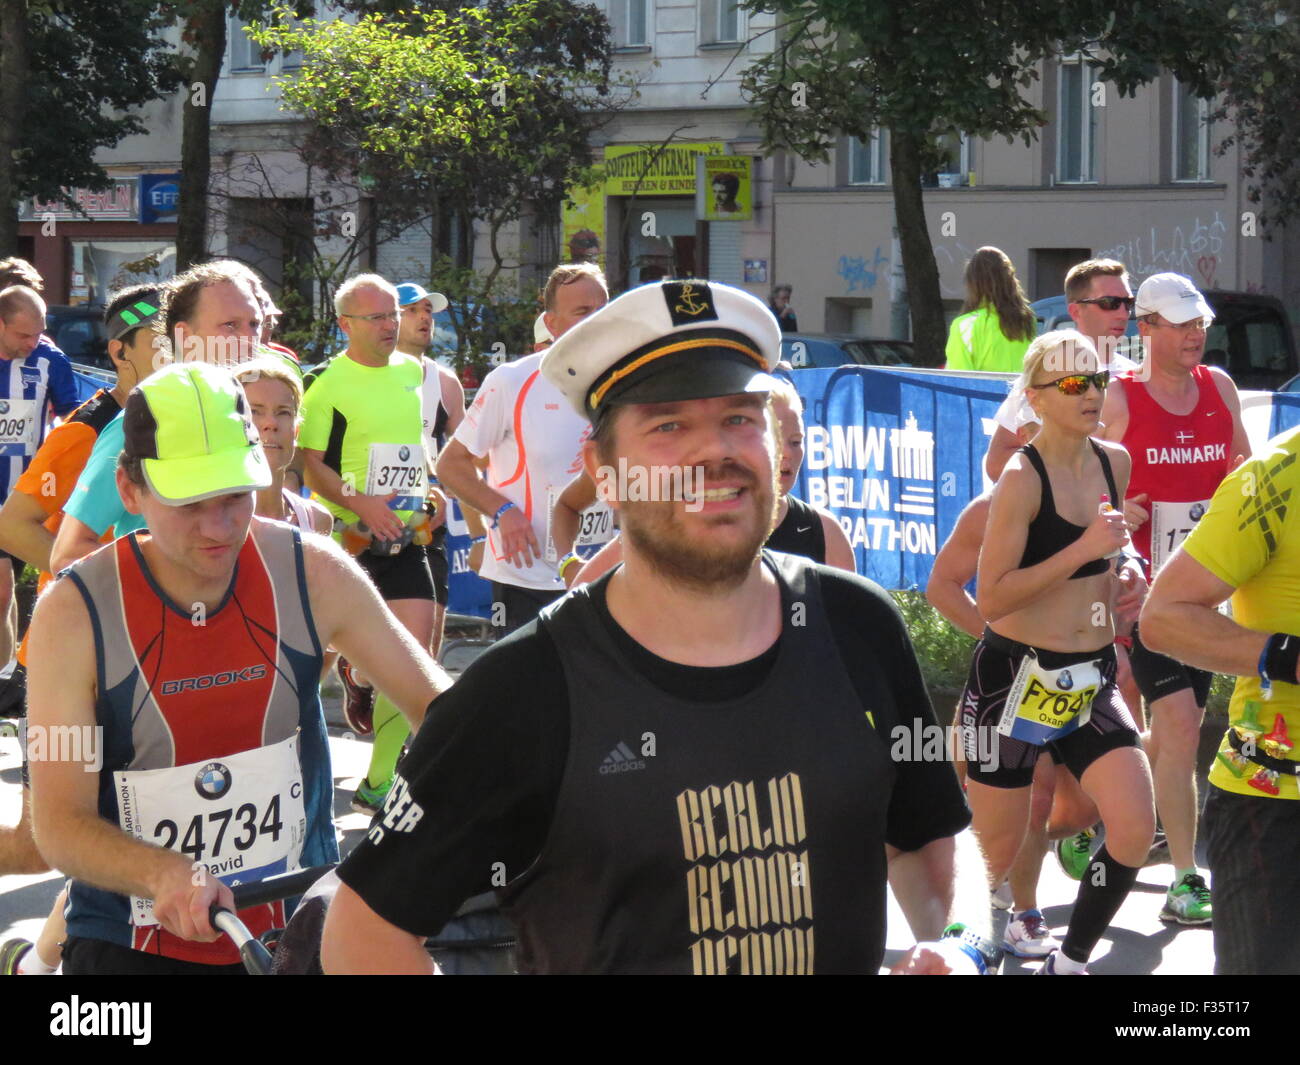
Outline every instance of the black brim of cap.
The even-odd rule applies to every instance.
[[[614,405],[659,403],[708,398],[751,392],[767,392],[773,387],[775,380],[752,361],[730,348],[699,348],[666,356],[650,367],[644,368],[624,382],[616,383],[602,398],[596,415]]]

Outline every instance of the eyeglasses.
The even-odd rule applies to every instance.
[[[1209,320],[1201,318],[1194,319],[1185,323],[1172,323],[1152,318],[1151,325],[1173,329],[1179,332],[1206,332],[1211,324]]]
[[[1075,300],[1074,302],[1082,304],[1096,304],[1101,310],[1109,312],[1114,311],[1122,307],[1127,310],[1131,310],[1135,304],[1135,297],[1102,296],[1102,297]]]
[[[1029,386],[1036,390],[1046,389],[1054,386],[1064,395],[1077,397],[1083,395],[1087,392],[1090,385],[1095,387],[1100,391],[1106,391],[1110,375],[1109,371],[1104,370],[1093,374],[1077,374],[1066,376],[1051,382]]]
[[[366,315],[342,314],[339,316],[352,318],[369,323],[378,323],[386,321],[395,323],[399,321],[400,316],[398,311],[391,311],[393,312],[379,313]]]

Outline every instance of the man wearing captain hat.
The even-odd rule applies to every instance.
[[[322,950],[326,971],[431,971],[422,943],[469,895],[492,887],[519,929],[522,972],[877,972],[883,959],[887,875],[924,940],[938,938],[953,911],[955,887],[968,920],[987,915],[987,888],[978,855],[963,846],[962,883],[954,879],[955,842],[970,818],[947,763],[891,761],[890,730],[934,721],[903,623],[885,593],[859,577],[761,550],[773,524],[778,447],[767,391],[781,346],[778,324],[762,302],[738,289],[702,281],[675,281],[636,288],[570,329],[544,355],[541,372],[594,427],[582,459],[594,479],[600,469],[691,469],[690,490],[671,500],[612,495],[626,539],[624,566],[559,600],[518,633],[487,651],[433,707],[402,768],[403,807],[365,839],[340,869],[343,885],[330,911]],[[991,946],[973,931],[954,930],[947,943],[905,961],[912,970],[977,970],[993,960]]]

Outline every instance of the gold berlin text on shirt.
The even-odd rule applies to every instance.
[[[803,797],[797,773],[769,779],[761,788],[753,781],[683,790],[676,799],[685,857],[690,864],[686,876],[690,930],[696,938],[690,949],[695,974],[738,973],[801,974],[814,972],[813,907],[808,851],[796,849],[807,837]]]

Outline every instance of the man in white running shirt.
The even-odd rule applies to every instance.
[[[548,529],[553,499],[581,468],[581,447],[591,427],[540,373],[540,352],[495,368],[487,375],[463,422],[437,460],[437,477],[444,487],[487,519],[488,537],[480,575],[493,583],[495,623],[507,634],[536,617],[542,608],[565,592]],[[574,325],[606,304],[608,297],[604,276],[593,263],[559,265],[551,274],[544,289],[545,325],[556,339]],[[474,459],[488,458],[486,482],[480,477]]]

